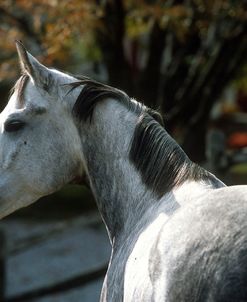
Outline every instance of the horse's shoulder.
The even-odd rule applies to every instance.
[[[220,280],[225,283],[229,282],[228,278],[229,274],[236,278],[236,286],[239,290],[242,296],[246,293],[241,285],[239,280],[247,280],[247,272],[246,268],[247,254],[247,186],[234,186],[214,190],[205,195],[189,205],[182,207],[163,225],[150,250],[149,274],[152,282],[158,286],[163,286],[167,295],[175,301],[180,301],[184,295],[188,295],[188,297],[192,294],[199,299],[203,299],[210,294],[214,295],[223,285]],[[196,288],[201,288],[201,292],[197,292]]]
[[[168,261],[177,258],[182,262],[190,257],[203,255],[206,249],[214,249],[225,241],[229,241],[229,245],[234,244],[234,240],[239,236],[245,239],[247,231],[247,185],[237,186],[224,187],[219,189],[211,190],[194,201],[177,209],[171,217],[163,224],[155,235],[155,239],[152,246],[150,255],[157,261],[164,258]],[[247,246],[247,242],[243,240],[242,244]]]
[[[247,185],[239,185],[237,186],[231,186],[207,191],[190,202],[185,205],[181,206],[163,226],[163,230],[160,233],[164,235],[158,240],[162,241],[171,240],[170,236],[172,236],[174,241],[175,241],[184,236],[188,237],[186,242],[190,242],[193,238],[198,236],[198,239],[204,240],[203,234],[207,234],[211,237],[216,231],[220,237],[223,232],[234,232],[234,229],[238,230],[240,225],[247,227]]]

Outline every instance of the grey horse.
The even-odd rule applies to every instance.
[[[94,195],[100,212],[107,229],[112,246],[112,253],[101,295],[101,301],[192,302],[206,301],[223,302],[236,302],[247,301],[247,186],[237,186],[227,187],[213,175],[197,165],[191,162],[179,145],[169,136],[164,128],[162,119],[158,113],[130,98],[123,92],[117,89],[84,77],[79,78],[45,67],[26,51],[21,42],[16,43],[22,69],[22,75],[16,84],[7,106],[0,115],[1,132],[0,137],[0,217],[4,217],[19,208],[31,204],[43,196],[56,191],[66,184],[75,181],[79,183],[88,183]]]

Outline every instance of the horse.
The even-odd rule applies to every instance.
[[[102,289],[100,301],[109,302],[151,301],[158,302],[247,301],[247,185],[228,187],[212,174],[190,160],[181,148],[165,130],[161,116],[155,111],[136,101],[120,90],[84,77],[77,77],[44,66],[25,49],[22,43],[17,41],[16,44],[22,71],[22,75],[16,83],[7,105],[0,115],[1,132],[0,137],[0,214],[1,218],[22,207],[26,206],[72,182],[89,185],[95,198],[98,208],[106,227],[112,247],[112,252]]]

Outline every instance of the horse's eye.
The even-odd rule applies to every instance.
[[[25,126],[25,123],[23,121],[17,120],[10,120],[12,121],[7,121],[4,126],[5,131],[8,132],[13,132],[17,131],[21,129]]]

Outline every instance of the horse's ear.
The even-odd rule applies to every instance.
[[[16,46],[21,66],[22,71],[29,74],[29,76],[33,79],[36,84],[43,83],[47,82],[47,80],[49,76],[49,69],[47,68],[43,65],[26,50],[24,46],[20,41],[16,41]]]

